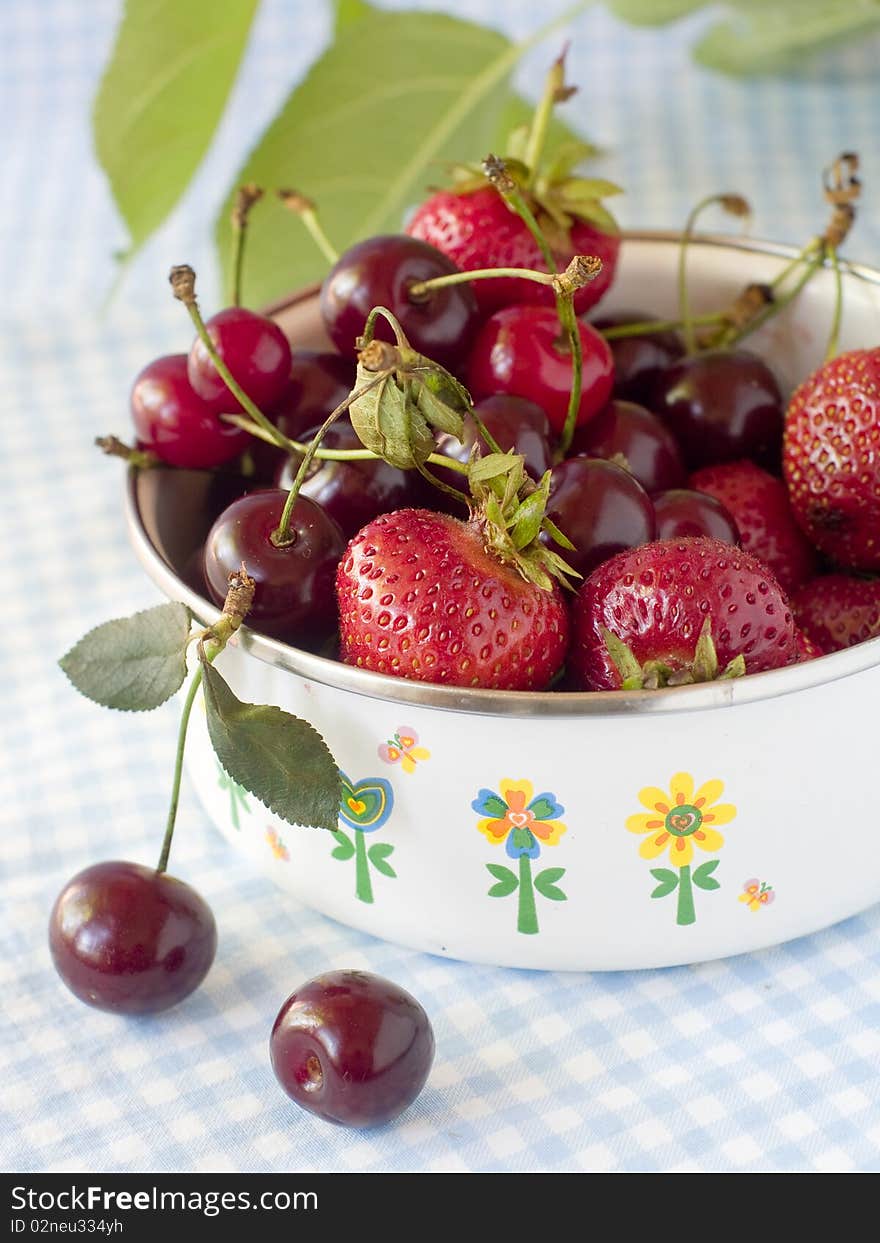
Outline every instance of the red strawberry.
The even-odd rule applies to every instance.
[[[837,573],[813,579],[794,594],[791,601],[797,624],[823,653],[837,651],[880,635],[880,579],[865,579]]]
[[[822,650],[804,631],[797,629],[795,635],[798,653],[798,658],[797,663],[806,663],[811,660],[821,657],[824,654]]]
[[[346,663],[413,680],[460,686],[536,691],[546,687],[564,662],[569,630],[566,606],[557,585],[547,590],[525,580],[518,571],[485,549],[483,526],[427,510],[407,509],[380,516],[362,529],[349,544],[337,571],[341,656]]]
[[[501,267],[518,267],[547,272],[547,266],[531,233],[494,188],[484,187],[468,193],[438,192],[421,205],[406,228],[408,233],[427,242],[448,256],[463,271]],[[575,307],[579,314],[597,304],[613,282],[620,245],[620,237],[572,214],[571,227],[561,230],[538,209],[538,219],[550,243],[559,271],[563,271],[575,254],[598,256],[603,262],[600,274],[575,294]],[[498,278],[473,282],[472,287],[481,310],[487,314],[513,303],[554,306],[552,289],[520,278]]]
[[[815,552],[794,519],[785,485],[778,479],[749,460],[742,460],[703,468],[692,474],[689,483],[690,488],[707,493],[721,502],[734,518],[739,529],[742,547],[767,565],[786,592],[791,593],[815,573],[816,563]]]
[[[579,590],[573,607],[573,641],[570,666],[580,686],[592,691],[700,681],[741,672],[758,672],[793,663],[797,658],[794,622],[789,605],[779,585],[764,565],[751,555],[707,536],[654,542],[616,555],[592,573]]]
[[[841,566],[866,570],[880,570],[880,347],[848,351],[824,364],[794,392],[786,413],[783,449],[783,470],[796,519],[813,542]]]

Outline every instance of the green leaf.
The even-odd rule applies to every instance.
[[[341,860],[347,860],[355,854],[355,847],[354,843],[348,835],[342,830],[338,828],[331,833],[338,844],[331,853],[331,857]]]
[[[368,849],[367,854],[370,861],[381,874],[391,878],[396,878],[396,872],[387,860],[395,847],[389,843],[376,843]]]
[[[656,888],[651,892],[651,898],[660,898],[666,896],[674,891],[677,887],[679,883],[679,874],[671,869],[659,868],[654,869],[650,869],[651,875],[660,882]]]
[[[364,20],[346,24],[335,41],[286,100],[278,116],[236,176],[233,189],[217,220],[216,239],[227,276],[232,258],[228,220],[234,188],[250,180],[266,187],[294,186],[316,202],[325,231],[340,252],[362,237],[401,230],[405,211],[423,197],[427,185],[438,180],[441,161],[480,161],[493,147],[509,96],[506,79],[523,52],[565,19],[557,19],[522,44],[513,45],[498,32],[436,13],[378,12]],[[301,222],[269,195],[250,225],[245,280],[245,302],[258,304],[323,276],[327,263],[307,238]]]
[[[334,32],[337,34],[348,26],[374,14],[376,10],[362,0],[334,0],[333,6],[335,15]]]
[[[247,41],[258,0],[127,0],[123,20],[94,104],[93,129],[98,158],[109,179],[114,198],[130,234],[129,256],[162,223],[185,189],[209,145],[225,107]]]
[[[555,901],[562,901],[567,900],[567,896],[555,883],[565,874],[565,868],[553,867],[542,870],[534,878],[534,888],[547,899]]]
[[[183,604],[169,603],[100,625],[89,632],[59,661],[59,665],[79,692],[102,706],[125,711],[149,711],[164,703],[180,688],[186,675],[186,648],[190,627],[190,612]]]
[[[218,672],[202,657],[208,731],[219,760],[230,776],[263,803],[274,813],[292,824],[312,826],[337,832],[341,782],[336,762],[322,738],[310,724],[275,706],[248,704],[238,699]]]
[[[675,21],[688,14],[705,6],[705,0],[606,0],[606,4],[617,17],[631,24],[653,26],[666,24]]]
[[[806,56],[826,51],[831,44],[846,38],[865,35],[880,27],[880,4],[875,0],[776,0],[772,3],[738,0],[736,14],[712,27],[697,44],[694,51],[695,59],[709,68],[736,75],[750,75],[774,72],[798,67]]]
[[[505,866],[497,864],[486,864],[486,868],[499,883],[491,887],[487,896],[496,897],[504,897],[515,891],[519,883],[518,878],[514,872]]]
[[[714,890],[720,888],[720,882],[714,879],[711,875],[718,866],[719,860],[715,859],[704,863],[695,869],[692,875],[692,881],[698,887],[704,890]]]

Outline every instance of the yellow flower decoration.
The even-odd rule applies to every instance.
[[[718,779],[709,780],[695,790],[695,780],[689,773],[679,773],[671,778],[669,794],[657,787],[646,787],[639,792],[639,800],[649,813],[638,813],[627,818],[626,827],[630,832],[646,836],[639,849],[640,856],[647,859],[655,859],[668,849],[670,863],[679,869],[690,865],[694,857],[694,846],[705,852],[719,851],[725,842],[717,827],[731,822],[736,817],[736,807],[731,804],[718,802],[724,790],[724,784]]]

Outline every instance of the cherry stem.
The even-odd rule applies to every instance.
[[[254,205],[263,195],[263,190],[253,183],[248,183],[237,190],[231,215],[234,241],[234,250],[231,293],[231,304],[236,307],[240,306],[244,254],[249,212]]]
[[[278,189],[278,196],[286,208],[299,217],[316,245],[331,266],[336,264],[340,255],[324,231],[320,223],[314,202],[294,189]]]
[[[624,339],[664,331],[681,329],[683,320],[677,319],[641,321],[615,326],[600,330],[601,335],[607,340]],[[709,325],[722,322],[724,318],[724,311],[718,311],[691,317],[691,323],[695,325]]]
[[[545,273],[523,268],[493,268],[458,272],[413,283],[408,289],[408,296],[417,300],[434,290],[476,281],[503,277],[523,279],[552,287],[554,277],[552,273]]]
[[[736,345],[792,302],[799,294],[819,268],[823,265],[823,257],[819,255],[806,265],[799,279],[791,288],[768,304],[763,311],[756,315],[741,327],[732,329],[721,335],[720,339],[714,343],[716,347],[729,348]]]
[[[546,264],[549,273],[555,274],[557,270],[555,260],[549,245],[530,207],[520,192],[515,181],[508,172],[504,161],[490,153],[482,162],[484,174],[509,207],[522,219],[539,248]]]
[[[151,451],[138,449],[127,445],[114,435],[109,435],[95,438],[95,444],[106,455],[119,457],[130,465],[142,469],[148,469],[160,464],[160,458]]]
[[[227,388],[235,396],[254,422],[258,424],[278,446],[284,448],[283,437],[242,388],[232,375],[217,349],[207,330],[195,296],[195,273],[189,265],[179,265],[172,268],[169,278],[175,298],[184,303],[200,339]]]
[[[718,204],[731,214],[742,217],[750,215],[750,205],[739,195],[727,193],[717,193],[706,197],[697,203],[688,215],[682,235],[679,253],[678,276],[678,289],[680,317],[687,355],[696,353],[697,345],[690,305],[686,274],[686,262],[689,243],[692,239],[697,220],[704,210],[710,206]]]
[[[582,392],[582,372],[583,368],[582,345],[577,319],[574,309],[574,294],[557,295],[557,310],[561,324],[568,336],[572,361],[572,382],[567,412],[557,449],[558,461],[564,458],[572,442],[579,412]]]
[[[240,627],[252,604],[256,584],[242,563],[240,570],[229,575],[229,587],[220,617],[198,637],[200,650],[210,664],[225,647],[229,639]],[[183,707],[179,726],[171,795],[165,833],[157,868],[158,874],[166,871],[174,832],[179,802],[185,747],[190,716],[197,692],[202,681],[202,667],[200,663],[192,677]],[[204,647],[206,638],[212,641],[209,651]]]
[[[556,103],[566,98],[569,93],[565,85],[565,55],[568,48],[564,48],[561,54],[553,63],[546,76],[543,92],[533,115],[524,156],[524,162],[529,172],[530,183],[533,183],[546,140],[547,133]]]
[[[824,356],[823,362],[829,361],[838,353],[843,303],[843,292],[842,275],[838,253],[836,247],[830,246],[827,251],[834,274],[835,290],[835,300],[831,327],[828,342]]]
[[[304,454],[284,505],[277,529],[269,537],[276,547],[286,547],[295,542],[295,534],[289,529],[292,512],[301,488],[320,445],[321,440],[333,423],[356,401],[386,379],[392,373],[386,370],[379,372],[365,385],[349,394],[334,410],[321,425],[311,442],[306,446]]]

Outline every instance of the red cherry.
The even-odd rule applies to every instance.
[[[576,552],[551,545],[583,578],[616,553],[649,542],[655,538],[654,509],[650,498],[632,474],[612,462],[579,457],[565,460],[553,468],[547,514],[574,545]]]
[[[669,429],[655,416],[642,406],[628,401],[614,400],[584,426],[576,431],[568,456],[583,456],[616,461],[625,466],[651,495],[685,483],[686,473],[677,442]]]
[[[670,330],[660,330],[636,336],[614,338],[608,341],[614,361],[615,376],[614,391],[616,397],[627,401],[649,405],[653,386],[664,367],[682,357],[685,351],[683,341],[677,332]],[[619,311],[596,318],[590,322],[599,332],[623,325],[648,322],[656,318],[642,311]]]
[[[286,1000],[277,1017],[269,1040],[272,1067],[284,1091],[304,1109],[332,1123],[363,1128],[390,1122],[413,1102],[425,1084],[433,1060],[435,1045],[430,1020],[421,1005],[406,990],[376,975],[358,971],[334,971],[306,982]]]
[[[139,445],[154,452],[164,462],[171,466],[196,469],[210,469],[229,461],[244,450],[251,438],[246,432],[220,420],[216,410],[193,390],[187,375],[187,355],[162,356],[147,364],[135,379],[130,398],[134,428]]]
[[[293,509],[290,526],[295,538],[291,544],[278,548],[270,538],[277,529],[288,493],[271,488],[246,495],[228,506],[215,522],[206,540],[204,555],[205,580],[213,600],[220,605],[226,597],[229,575],[244,563],[256,586],[253,603],[246,623],[261,633],[299,645],[323,641],[334,630],[336,620],[335,579],[337,565],[345,548],[345,540],[337,523],[309,498],[299,495]]]
[[[64,983],[82,1001],[97,1008],[119,1013],[140,1014],[160,1012],[184,999],[201,983],[213,962],[217,942],[215,922],[210,908],[195,890],[181,880],[132,862],[110,861],[91,866],[74,876],[59,894],[49,920],[49,943],[54,965]]]
[[[469,387],[476,400],[500,393],[516,395],[534,402],[545,410],[553,431],[559,434],[564,426],[572,380],[571,356],[554,309],[537,306],[516,305],[497,311],[486,321],[475,340],[469,362]],[[583,354],[583,384],[577,424],[583,424],[596,416],[610,398],[613,381],[613,363],[608,344],[591,326],[578,321]]]
[[[281,396],[289,376],[291,365],[291,348],[281,328],[272,320],[241,307],[228,307],[205,322],[207,331],[219,354],[236,381],[257,407],[263,410]],[[242,409],[240,402],[230,393],[201,340],[196,338],[189,354],[188,375],[193,388],[206,402],[219,403],[224,412],[236,412]]]
[[[657,539],[669,540],[686,537],[709,536],[726,543],[738,546],[742,543],[739,529],[734,518],[721,502],[714,497],[698,491],[681,488],[667,491],[653,497],[657,524]]]
[[[327,331],[339,352],[350,357],[370,311],[380,305],[393,313],[414,349],[451,370],[458,370],[478,321],[477,303],[469,284],[437,289],[418,299],[409,296],[411,285],[436,277],[457,273],[459,269],[446,256],[424,241],[403,235],[384,235],[367,239],[352,246],[339,259],[325,279],[321,291],[321,311]],[[393,331],[381,316],[376,321],[375,334],[379,339],[394,341]]]

